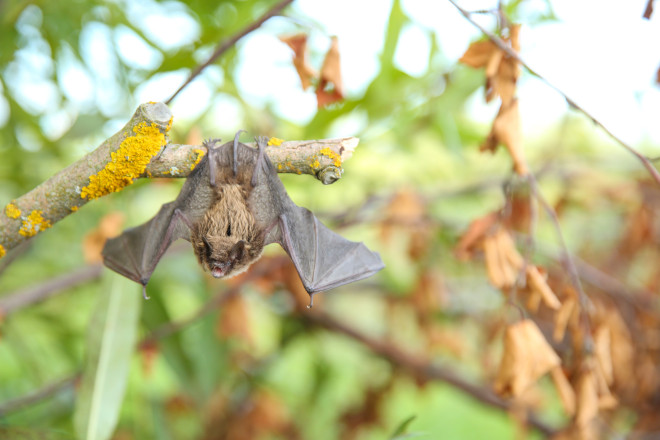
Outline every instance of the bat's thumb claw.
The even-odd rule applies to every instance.
[[[146,285],[143,285],[143,297],[145,300],[149,300],[151,298],[147,295],[146,290]]]
[[[310,302],[310,303],[311,304],[307,305],[307,309],[311,309],[313,307],[313,303],[314,295],[313,293],[308,295],[310,296]]]

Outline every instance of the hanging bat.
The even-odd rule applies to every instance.
[[[160,259],[173,241],[180,238],[190,241],[201,266],[217,278],[228,277],[242,272],[261,255],[263,247],[271,243],[279,243],[291,258],[310,297],[310,308],[316,293],[368,277],[385,267],[378,253],[370,251],[364,244],[349,241],[328,229],[307,209],[297,206],[289,197],[273,165],[264,151],[267,141],[264,137],[256,138],[258,149],[252,148],[238,141],[240,130],[232,141],[218,147],[220,139],[205,141],[208,153],[189,176],[176,200],[162,206],[156,216],[144,224],[127,230],[118,237],[107,241],[102,253],[105,265],[122,275],[143,285],[143,294],[147,300],[146,286]]]

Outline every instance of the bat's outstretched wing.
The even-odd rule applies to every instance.
[[[104,263],[107,267],[132,280],[146,286],[160,259],[172,242],[180,238],[190,240],[190,231],[192,224],[204,214],[212,202],[212,190],[209,184],[209,166],[206,156],[188,178],[176,200],[162,206],[158,213],[149,221],[139,226],[126,230],[119,236],[107,241],[102,252]]]
[[[255,154],[256,185],[248,201],[251,211],[266,233],[265,244],[276,242],[280,244],[290,256],[300,276],[305,288],[310,295],[320,291],[327,290],[355,281],[366,278],[383,269],[384,265],[378,253],[370,251],[364,244],[350,241],[326,228],[309,210],[298,206],[290,199],[279,178],[275,168],[267,157],[257,158]]]
[[[331,289],[342,285],[369,277],[385,267],[378,253],[370,251],[363,243],[352,242],[340,236],[324,226],[309,210],[294,205],[280,216],[279,223],[281,234],[281,244],[291,258],[308,293],[312,294],[317,292]]]
[[[105,265],[124,276],[146,286],[158,262],[172,242],[179,238],[184,238],[188,239],[189,235],[187,221],[182,211],[176,208],[175,201],[162,206],[156,216],[142,225],[126,230],[119,236],[107,241],[102,252]]]

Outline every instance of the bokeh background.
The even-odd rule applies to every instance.
[[[547,433],[578,424],[553,382],[546,376],[535,382],[532,392],[506,411],[489,401],[503,354],[506,329],[525,318],[534,320],[562,360],[563,371],[579,396],[587,357],[580,325],[558,342],[551,337],[556,323],[549,309],[534,309],[516,288],[498,286],[478,249],[467,260],[455,251],[471,223],[495,211],[527,260],[539,266],[564,305],[570,282],[553,221],[534,200],[524,179],[513,172],[511,154],[502,146],[492,154],[479,151],[499,110],[499,101],[484,102],[485,71],[458,63],[472,42],[485,38],[449,1],[398,0],[373,2],[298,0],[244,38],[205,70],[172,101],[172,141],[195,144],[207,137],[230,138],[239,129],[284,139],[314,139],[355,136],[361,140],[340,181],[325,187],[309,176],[281,176],[293,201],[314,211],[329,227],[380,252],[388,267],[375,277],[316,297],[314,311],[304,309],[305,299],[279,249],[270,249],[249,277],[219,282],[204,274],[184,243],[162,260],[149,285],[151,300],[141,304],[137,345],[113,439],[407,438],[480,439],[543,438]],[[569,251],[576,256],[581,276],[599,274],[584,282],[590,299],[575,320],[590,319],[593,338],[612,309],[623,326],[607,328],[613,379],[606,385],[616,396],[617,406],[601,401],[587,429],[569,430],[566,438],[607,438],[631,432],[652,433],[658,393],[657,241],[658,186],[633,156],[583,113],[570,107],[567,96],[626,143],[652,158],[660,153],[660,92],[657,86],[659,18],[642,19],[647,1],[510,0],[461,2],[479,24],[506,37],[508,23],[521,24],[520,56],[554,87],[524,69],[517,84],[524,152],[543,195],[555,212]],[[217,45],[264,14],[276,2],[259,0],[209,2],[76,0],[67,2],[0,2],[0,204],[5,205],[88,153],[123,126],[140,103],[166,100]],[[81,403],[74,385],[90,351],[96,305],[116,287],[94,266],[93,241],[107,232],[142,223],[177,194],[182,182],[176,179],[141,180],[120,193],[92,202],[0,261],[0,301],[86,270],[89,278],[68,284],[46,300],[0,316],[0,431],[7,437],[74,438],[74,415]],[[338,38],[344,99],[319,109],[313,86],[304,90],[292,61],[293,52],[279,37],[306,33],[308,62],[319,70],[334,35]],[[547,430],[526,422],[519,408],[531,408]],[[632,386],[616,375],[630,366]],[[22,398],[52,387],[32,401]]]

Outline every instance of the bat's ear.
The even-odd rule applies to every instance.
[[[232,247],[229,253],[229,259],[232,261],[237,261],[242,259],[245,253],[246,249],[246,245],[245,241],[241,240],[240,240]]]

